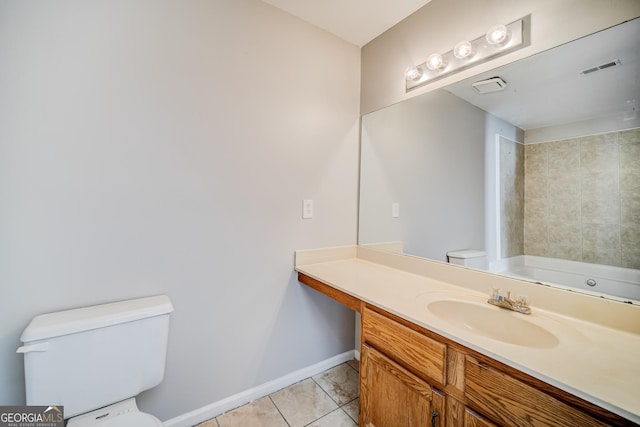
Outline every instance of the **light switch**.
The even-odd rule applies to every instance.
[[[308,200],[303,200],[303,205],[302,218],[305,219],[309,219],[313,218],[313,200],[306,199]]]
[[[397,218],[400,216],[399,203],[396,202],[392,204],[392,216],[393,218]]]

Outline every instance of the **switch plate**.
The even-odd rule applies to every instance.
[[[302,219],[309,219],[313,218],[313,200],[307,199],[303,201]]]
[[[392,217],[395,218],[399,218],[400,214],[399,207],[399,203],[396,202],[392,204]]]

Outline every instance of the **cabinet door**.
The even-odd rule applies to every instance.
[[[497,425],[486,419],[482,417],[478,414],[467,408],[465,408],[464,419],[464,427],[497,427]]]
[[[440,427],[444,426],[444,416],[445,400],[443,395],[435,390],[431,386],[376,350],[365,344],[362,346],[361,383],[361,394],[360,398],[361,408],[360,421],[359,425],[366,427],[425,427],[433,426]]]

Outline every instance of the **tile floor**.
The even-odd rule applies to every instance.
[[[307,379],[197,425],[196,427],[352,427],[357,426],[359,408],[358,397],[358,362],[354,360],[340,365]]]

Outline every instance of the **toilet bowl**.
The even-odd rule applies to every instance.
[[[99,423],[99,427],[162,427],[163,423],[155,417],[153,415],[139,411],[134,398],[131,398],[124,401],[90,412],[69,419],[66,427],[92,427]]]
[[[138,410],[135,398],[138,394],[160,384],[164,376],[169,326],[169,314],[174,310],[168,296],[162,295],[87,307],[36,316],[29,324],[20,337],[23,344],[16,352],[24,354],[24,363],[26,398],[28,405],[63,406],[67,427],[158,427],[163,425],[156,417]]]

